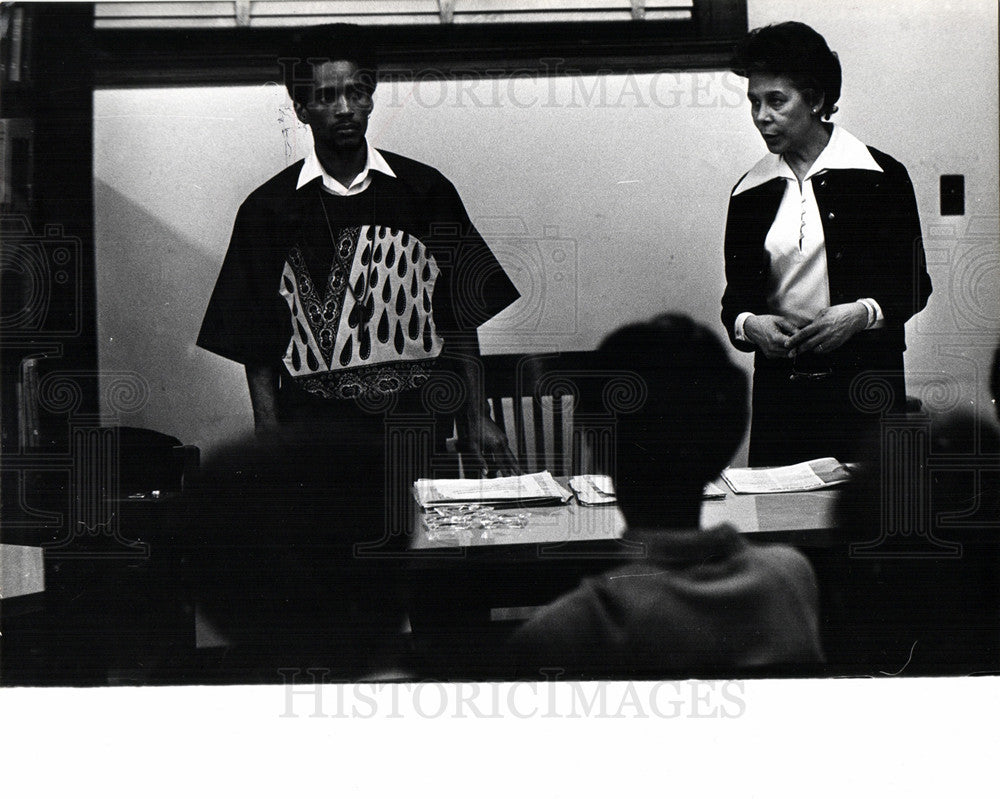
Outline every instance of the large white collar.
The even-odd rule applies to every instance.
[[[396,175],[379,151],[366,140],[367,150],[366,163],[364,168],[353,181],[351,187],[344,187],[324,170],[313,148],[309,153],[304,162],[297,181],[296,190],[318,177],[322,179],[323,184],[338,194],[347,194],[353,188],[366,183],[372,170],[381,172],[395,179]]]
[[[822,172],[833,169],[861,169],[882,172],[881,168],[872,156],[866,145],[840,126],[834,126],[829,141],[805,176],[806,180]],[[734,196],[777,178],[796,180],[795,176],[790,167],[781,156],[769,152],[744,176],[733,191]]]

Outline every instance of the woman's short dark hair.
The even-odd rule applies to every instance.
[[[350,61],[357,65],[363,77],[373,90],[377,82],[379,65],[377,46],[371,34],[360,26],[349,24],[332,24],[305,28],[291,33],[284,41],[279,58],[286,87],[291,98],[299,102],[308,102],[313,83],[313,64],[337,60]]]
[[[736,47],[731,64],[732,71],[743,77],[749,77],[751,73],[759,72],[787,77],[807,98],[810,103],[817,103],[822,96],[821,116],[827,118],[838,109],[835,104],[840,97],[842,80],[841,66],[837,54],[830,49],[822,35],[804,23],[789,21],[751,30]]]

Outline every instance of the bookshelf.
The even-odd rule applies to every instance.
[[[66,452],[69,433],[67,414],[53,412],[37,402],[38,383],[53,371],[71,375],[97,375],[93,240],[93,3],[4,3],[0,8],[0,301],[0,442],[3,458],[3,493],[6,522],[16,523],[19,513],[30,515],[30,510],[21,507],[24,486],[36,471],[44,470],[44,452]],[[75,412],[97,414],[96,380],[79,379]]]

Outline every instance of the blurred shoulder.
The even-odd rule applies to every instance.
[[[810,594],[815,593],[817,583],[815,573],[807,557],[795,548],[780,544],[755,544],[748,548],[750,555],[760,566],[764,566],[768,571],[782,575],[783,579],[805,590]]]

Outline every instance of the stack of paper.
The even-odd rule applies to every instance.
[[[850,473],[844,465],[834,458],[823,458],[788,466],[761,468],[731,468],[724,470],[722,476],[734,493],[752,494],[757,493],[781,493],[816,490],[843,483],[850,479]]]
[[[548,471],[509,477],[476,479],[419,479],[414,484],[414,493],[419,504],[425,509],[441,505],[468,504],[486,504],[495,506],[561,504],[566,502],[573,496],[566,489],[559,485]]]

